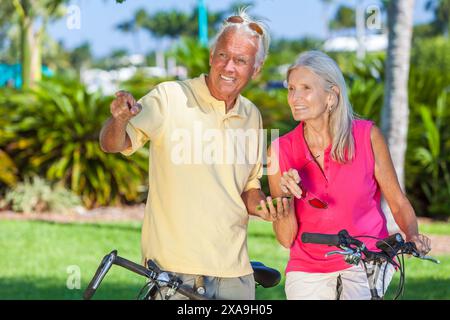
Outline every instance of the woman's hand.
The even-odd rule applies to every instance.
[[[427,254],[431,249],[431,240],[426,236],[422,234],[417,234],[410,237],[407,237],[406,241],[409,241],[414,242],[418,251],[422,256]]]
[[[300,183],[301,179],[296,169],[291,168],[280,177],[280,185],[282,192],[288,195],[292,195],[299,199],[300,199],[302,195],[302,191],[298,184]]]
[[[284,197],[283,198],[279,197],[272,199],[270,196],[266,198],[266,201],[262,200],[261,199],[260,204],[256,209],[258,216],[267,221],[275,221],[284,218],[288,215],[293,204],[291,199]]]

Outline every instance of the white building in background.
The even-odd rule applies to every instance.
[[[112,95],[120,89],[118,87],[121,82],[128,80],[135,74],[138,68],[134,67],[125,67],[120,69],[112,70],[108,71],[100,69],[89,69],[81,71],[81,81],[86,85],[89,92],[101,91],[104,95]]]
[[[145,56],[140,54],[133,54],[131,55],[122,57],[118,59],[118,63],[125,66],[125,65],[140,66],[145,64]]]
[[[187,76],[187,69],[184,67],[176,65],[175,59],[169,58],[168,67],[161,63],[161,54],[159,57],[159,65],[155,66],[145,66],[145,57],[141,55],[132,55],[119,58],[118,63],[121,65],[128,65],[127,67],[123,67],[112,70],[94,69],[81,70],[81,81],[86,85],[89,92],[101,91],[105,95],[112,95],[119,90],[120,83],[121,83],[130,79],[138,72],[143,73],[145,77],[154,78],[176,77],[180,79],[185,79]]]
[[[347,36],[336,36],[338,37],[333,37],[325,41],[323,48],[325,51],[334,52],[357,52],[359,44],[357,37]],[[375,34],[371,35],[366,35],[362,37],[362,44],[364,47],[366,52],[372,52],[383,51],[387,49],[388,43],[388,38],[387,34]]]

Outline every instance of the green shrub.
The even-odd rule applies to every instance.
[[[415,208],[419,210],[418,214],[441,218],[450,215],[450,205],[448,199],[450,195],[449,168],[450,156],[450,128],[447,124],[450,120],[450,99],[448,95],[450,88],[450,42],[442,36],[428,39],[419,39],[414,42],[411,54],[411,62],[409,82],[409,100],[410,110],[407,153],[405,166],[406,178],[405,185]]]
[[[49,211],[57,213],[67,213],[70,209],[81,205],[81,199],[75,194],[62,186],[52,186],[46,181],[38,177],[34,177],[33,179],[26,178],[24,182],[19,184],[13,189],[7,192],[5,198],[5,205],[9,206],[16,212],[23,212],[27,213],[36,212],[44,212]]]
[[[102,96],[98,93],[91,94],[87,92],[84,86],[75,80],[61,79],[54,78],[41,82],[37,88],[29,91],[16,91],[4,90],[0,96],[0,107],[1,118],[7,120],[3,130],[6,134],[0,138],[0,147],[10,154],[19,170],[22,178],[31,175],[39,175],[52,182],[59,182],[80,196],[87,207],[120,203],[124,201],[140,201],[147,176],[148,157],[144,149],[130,159],[118,154],[106,154],[100,149],[98,139],[102,124],[110,116],[109,105],[113,98]]]
[[[0,184],[4,184],[7,186],[14,186],[17,182],[17,173],[18,175],[17,168],[13,161],[7,153],[0,149]]]
[[[136,100],[142,97],[152,90],[157,84],[167,81],[174,80],[174,78],[150,78],[142,72],[138,71],[133,77],[128,80],[121,83],[120,85],[120,89],[130,92],[136,99]]]
[[[188,72],[188,77],[196,77],[202,73],[208,73],[209,69],[209,49],[200,45],[197,39],[193,38],[184,37],[172,51],[170,55],[176,58],[177,64],[183,65],[187,68]]]
[[[383,76],[384,74],[384,55],[373,54],[368,56],[362,61],[354,59],[353,64],[345,68],[343,72],[348,86],[348,95],[355,112],[361,117],[372,120],[379,124],[381,110],[383,102],[384,88]]]
[[[5,150],[0,148],[0,195],[5,191],[6,187],[12,187],[17,183],[18,179],[18,169],[15,164],[13,159],[11,157]],[[0,140],[6,136],[4,129],[7,123],[6,119],[0,116]],[[0,110],[2,110],[1,105],[0,106]]]
[[[450,215],[450,203],[448,200],[450,197],[450,170],[449,166],[450,160],[450,132],[446,124],[450,121],[450,114],[446,111],[450,106],[447,92],[443,91],[432,108],[426,105],[421,105],[419,109],[422,124],[418,129],[411,129],[413,137],[418,136],[418,142],[409,146],[409,152],[412,158],[409,164],[410,172],[413,172],[410,181],[421,188],[413,191],[413,200],[417,203],[419,199],[424,198],[423,203],[418,205],[423,209],[426,205],[428,215],[435,217],[445,217]]]

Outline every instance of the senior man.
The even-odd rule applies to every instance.
[[[262,160],[263,146],[259,132],[262,128],[262,118],[256,106],[239,93],[260,71],[268,52],[270,38],[263,24],[253,19],[243,11],[225,20],[210,49],[210,69],[208,74],[183,81],[162,82],[137,102],[129,93],[120,91],[111,105],[112,116],[103,126],[100,136],[101,147],[106,152],[119,152],[130,155],[150,140],[149,171],[149,191],[143,225],[141,242],[143,262],[152,259],[165,270],[173,272],[180,276],[185,284],[195,287],[195,279],[203,277],[207,296],[216,299],[255,299],[255,287],[252,268],[248,257],[246,237],[249,214],[258,216],[271,222],[290,207],[286,199],[275,208],[270,197],[266,198],[260,187],[260,179],[263,173]],[[177,294],[171,299],[182,299],[181,295]],[[239,137],[231,141],[227,137]]]

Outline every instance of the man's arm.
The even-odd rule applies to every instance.
[[[100,138],[99,140],[101,149],[105,152],[109,152],[113,153],[125,150],[131,146],[131,142],[130,138],[126,132],[126,128],[129,120],[141,111],[141,106],[137,104],[132,95],[124,91],[120,91],[116,93],[116,97],[112,102],[110,106],[112,116],[104,124],[100,133]]]
[[[126,127],[128,122],[122,122],[118,120],[111,116],[104,124],[100,133],[100,146],[103,151],[111,153],[121,152],[132,146],[130,138],[126,132]]]

